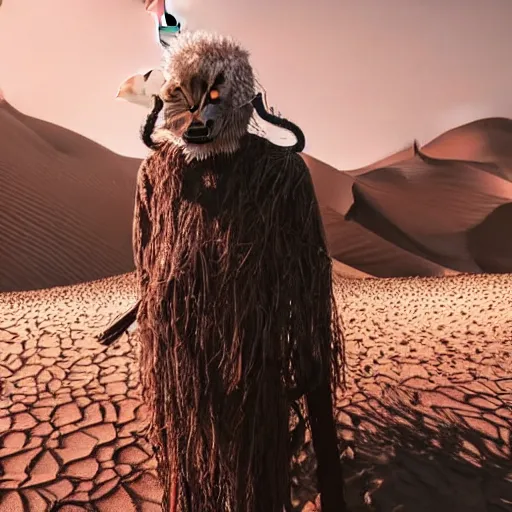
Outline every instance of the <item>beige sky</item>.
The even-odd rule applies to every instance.
[[[416,137],[423,142],[454,126],[482,117],[499,116],[512,117],[512,0],[225,0],[175,0],[175,13],[191,27],[215,30],[235,36],[252,52],[252,61],[272,105],[304,129],[309,153],[341,169],[363,166],[399,149]],[[120,82],[131,74],[157,66],[161,52],[155,39],[153,21],[139,0],[3,0],[0,12],[0,85],[7,99],[23,112],[73,129],[121,153],[139,157],[146,153],[138,138],[138,130],[145,113],[143,108],[113,99]]]

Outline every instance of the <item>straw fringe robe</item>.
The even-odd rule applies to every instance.
[[[191,512],[281,512],[289,499],[289,424],[291,391],[307,392],[321,384],[336,385],[341,357],[341,336],[334,311],[331,271],[320,214],[309,172],[299,155],[257,136],[245,135],[237,152],[187,164],[181,150],[169,142],[148,157],[139,170],[134,227],[134,246],[141,302],[137,318],[141,342],[141,374],[143,398],[150,408],[150,436],[157,449],[159,471],[164,487],[164,509]]]

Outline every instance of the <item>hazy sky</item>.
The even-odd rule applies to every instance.
[[[189,27],[211,29],[235,36],[252,52],[252,62],[268,94],[269,102],[304,129],[309,153],[341,169],[366,165],[403,147],[416,138],[423,142],[454,126],[482,117],[499,116],[512,117],[512,0],[248,0],[174,0],[175,12]],[[138,130],[145,113],[144,108],[114,99],[119,84],[129,75],[156,66],[161,53],[155,38],[153,21],[140,0],[4,0],[0,9],[0,85],[7,99],[23,112],[73,129],[121,153],[141,157],[146,151],[138,139]]]

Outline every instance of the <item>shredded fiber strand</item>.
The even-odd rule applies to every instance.
[[[343,360],[342,338],[334,305],[331,271],[320,214],[308,169],[299,155],[250,133],[243,137],[238,152],[187,163],[181,149],[168,142],[146,159],[139,172],[134,227],[134,246],[141,300],[137,318],[141,342],[141,377],[144,399],[150,409],[150,437],[157,450],[160,476],[164,487],[163,510],[179,510],[189,512],[281,512],[289,500],[290,445],[289,440],[290,396],[295,391],[300,397],[330,379],[331,388],[339,384]]]

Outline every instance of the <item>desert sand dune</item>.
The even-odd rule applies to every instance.
[[[512,119],[489,118],[475,121],[446,132],[421,148],[422,156],[415,154],[414,145],[364,168],[345,172],[355,180],[352,194],[356,196],[356,204],[349,217],[394,245],[444,267],[463,272],[512,272],[510,237],[505,234],[507,227],[512,224],[511,192],[512,172]]]
[[[348,277],[354,277],[356,271],[379,277],[450,275],[458,272],[443,267],[411,252],[382,237],[379,232],[375,232],[368,229],[360,223],[347,220],[346,216],[354,204],[354,196],[353,191],[357,179],[349,173],[341,172],[309,155],[301,154],[310,170],[315,189],[321,208],[321,213],[326,233],[327,240],[331,255],[336,262],[343,262],[344,267],[337,266],[338,272]]]
[[[422,152],[434,158],[496,164],[498,168],[497,174],[510,180],[512,173],[512,120],[505,118],[483,118],[454,128],[440,135],[422,147]],[[393,166],[414,157],[414,147],[412,142],[409,146],[376,162],[358,169],[351,170],[350,175],[355,176],[380,168]]]
[[[338,171],[330,166],[306,154],[301,154],[302,158],[309,167],[315,189],[321,208],[321,213],[326,233],[328,245],[333,259],[340,264],[335,267],[338,274],[350,277],[369,275],[381,277],[389,277],[419,275],[445,275],[455,273],[397,246],[364,227],[359,223],[347,221],[345,217],[354,203],[353,189],[355,180],[351,174]]]
[[[122,273],[132,270],[131,235],[130,219],[132,215],[137,161],[117,155],[97,144],[63,128],[25,116],[6,103],[0,100],[0,283],[0,291],[33,289],[74,283]]]
[[[430,156],[443,159],[452,159],[495,164],[498,168],[497,174],[510,180],[512,179],[512,120],[504,118],[486,118],[463,125],[444,133],[423,147],[424,152]]]
[[[385,168],[394,166],[402,162],[414,157],[414,146],[412,142],[410,145],[401,150],[397,152],[387,156],[381,159],[376,162],[372,163],[360,168],[347,171],[348,174],[354,177],[361,175],[373,170]]]
[[[503,177],[506,169],[491,161],[484,163],[453,159],[457,153],[446,151],[452,158],[436,158],[417,151],[413,147],[381,161],[378,166],[370,166],[364,170],[340,172],[307,155],[302,156],[310,168],[319,200],[331,254],[334,258],[362,271],[379,277],[418,275],[445,275],[461,272],[512,272],[512,252],[508,249],[506,231],[512,222],[508,205],[512,203],[512,181]],[[438,154],[442,151],[441,139],[432,146]],[[512,134],[509,139],[512,145]]]
[[[470,230],[468,234],[468,249],[473,255],[476,263],[482,268],[486,268],[490,272],[508,272],[510,268],[510,259],[512,252],[512,236],[503,235],[501,228],[503,226],[512,226],[512,202],[502,205],[491,213],[479,224]]]
[[[376,169],[357,176],[353,187],[354,203],[348,215],[350,219],[378,234],[395,245],[440,265],[462,272],[488,272],[492,270],[478,265],[468,245],[467,233],[479,224],[500,206],[512,203],[512,182],[496,175],[494,164],[471,163],[457,160],[434,159],[421,154],[416,154],[411,158],[393,167]]]
[[[375,277],[364,272],[333,259],[332,261],[333,277],[336,280],[347,278],[355,278],[359,279],[364,278],[370,278]]]
[[[511,120],[502,119],[477,121],[446,133],[426,146],[429,156],[415,154],[414,147],[404,150],[364,169],[340,172],[308,155],[303,156],[310,169],[322,212],[331,255],[343,264],[338,270],[348,276],[358,275],[358,271],[378,277],[447,275],[459,272],[512,272],[512,260],[508,235],[511,223],[512,182],[507,178],[512,144]],[[132,271],[131,231],[135,178],[140,161],[115,154],[100,145],[64,128],[24,115],[0,99],[0,291],[26,290],[78,283]],[[465,157],[480,158],[483,162],[464,162]]]
[[[333,259],[343,262],[350,267],[377,277],[435,276],[439,276],[457,274],[457,272],[443,267],[424,258],[416,255],[390,242],[356,222],[348,221],[341,215],[331,209],[322,207],[321,211],[328,243]]]
[[[511,424],[512,416],[512,275],[464,275],[446,278],[372,279],[341,279],[336,286],[348,349],[347,391],[339,390],[339,431],[343,444],[348,495],[352,511],[461,512],[508,511],[512,506]],[[143,435],[147,413],[139,395],[136,333],[125,334],[116,345],[105,349],[93,337],[135,300],[134,280],[128,275],[73,287],[0,295],[0,377],[4,385],[0,403],[0,510],[12,512],[159,511],[160,490],[155,475],[155,458]],[[298,510],[315,496],[312,474],[314,465],[308,444],[294,463],[294,501]]]

